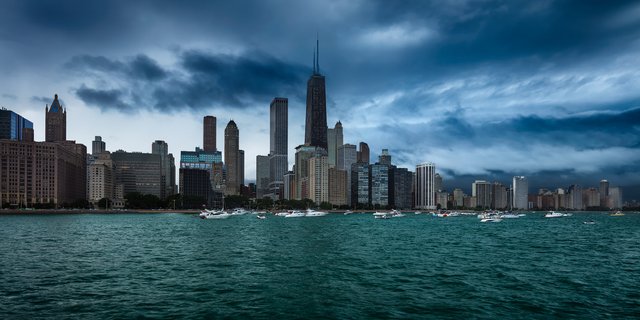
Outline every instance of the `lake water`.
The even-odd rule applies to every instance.
[[[480,223],[476,217],[438,218],[410,213],[404,218],[377,220],[370,215],[359,214],[289,219],[270,216],[263,221],[249,215],[220,220],[202,220],[187,214],[99,214],[0,216],[0,319],[46,318],[109,319],[134,318],[330,318],[353,319],[395,318],[615,318],[636,318],[640,316],[640,215],[628,214],[622,217],[611,217],[603,213],[578,213],[566,218],[546,219],[540,213],[496,223]],[[596,220],[596,225],[584,225],[583,220]]]

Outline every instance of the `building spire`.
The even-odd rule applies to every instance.
[[[312,67],[313,71],[313,74],[316,74],[316,53],[314,49],[313,56],[313,63]]]
[[[319,41],[318,32],[317,34],[316,52],[316,64],[315,68],[317,73],[319,74],[320,73],[319,62]]]

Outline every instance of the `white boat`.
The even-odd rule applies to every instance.
[[[231,212],[229,213],[232,215],[244,215],[250,212],[242,208],[236,208]]]
[[[524,217],[527,215],[523,213],[520,214],[518,214],[518,217]]]
[[[223,211],[209,211],[211,212],[207,212],[204,216],[200,216],[204,219],[225,219],[230,217],[232,215]]]
[[[282,211],[284,212],[279,212],[274,214],[275,216],[279,216],[282,217],[286,216],[292,212],[293,211]]]
[[[418,211],[415,211],[414,214],[418,215],[422,213],[423,212]]]
[[[306,213],[305,214],[306,217],[318,217],[325,216],[329,213],[327,212],[315,211],[316,210],[307,209]]]
[[[405,214],[404,214],[397,210],[393,209],[389,214],[390,214],[390,216],[394,218],[399,217],[405,217]]]
[[[350,210],[348,210],[344,212],[344,215],[348,215],[354,212]]]
[[[256,217],[259,219],[266,219],[266,216],[264,215],[257,215]]]
[[[374,218],[376,216],[385,216],[389,214],[390,213],[386,212],[377,211],[373,213]]]
[[[493,222],[495,223],[500,222],[503,220],[499,218],[483,218],[485,219],[481,219],[480,222],[486,223],[487,222]]]
[[[505,219],[516,219],[520,217],[519,215],[511,213],[507,213],[500,215],[500,218]]]
[[[609,215],[612,216],[624,216],[625,214],[620,211],[616,211],[615,213]]]
[[[583,224],[591,225],[596,224],[596,222],[592,220],[588,220],[590,221],[584,221]]]
[[[374,218],[377,219],[390,219],[391,217],[390,215],[386,214],[384,215],[374,215]]]
[[[305,212],[300,211],[296,210],[293,211],[284,216],[286,218],[292,218],[303,217],[305,216]]]
[[[563,213],[554,211],[550,211],[543,217],[548,218],[552,218],[565,217],[572,216],[572,214],[568,213]]]

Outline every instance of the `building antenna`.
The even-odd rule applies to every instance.
[[[319,41],[318,32],[317,34],[316,52],[316,70],[318,74],[320,73],[319,64]]]
[[[316,74],[316,52],[314,49],[313,56],[313,63],[312,67],[313,71],[313,74]]]

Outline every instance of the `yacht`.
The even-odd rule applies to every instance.
[[[500,214],[500,218],[505,219],[515,219],[520,217],[520,215],[509,212],[504,212],[501,216]]]
[[[203,217],[201,214],[201,218],[206,219],[225,219],[230,217],[232,215],[223,211],[207,210],[207,211]]]
[[[258,214],[256,216],[257,218],[263,220],[261,219],[266,219],[266,215]]]
[[[405,214],[404,214],[397,210],[393,209],[389,214],[390,214],[390,216],[394,218],[399,217],[405,217]]]
[[[283,212],[278,212],[273,215],[283,217],[293,212],[294,211],[281,211]]]
[[[492,222],[495,223],[503,221],[501,220],[503,219],[496,217],[492,217],[494,218],[484,218],[479,221],[484,223],[488,222]]]
[[[287,218],[291,218],[304,217],[306,213],[298,210],[294,210],[283,217]]]
[[[348,215],[354,212],[350,210],[348,210],[344,212],[344,215]]]
[[[236,208],[231,212],[229,213],[232,215],[244,215],[250,212],[242,208]]]
[[[318,217],[325,216],[329,213],[328,212],[324,212],[312,210],[313,209],[307,209],[306,213],[305,214],[306,217]]]
[[[543,217],[547,218],[551,218],[566,217],[573,215],[568,213],[563,213],[554,211],[550,211]]]
[[[377,219],[387,219],[391,218],[392,214],[388,212],[377,211],[373,213],[374,218]]]

